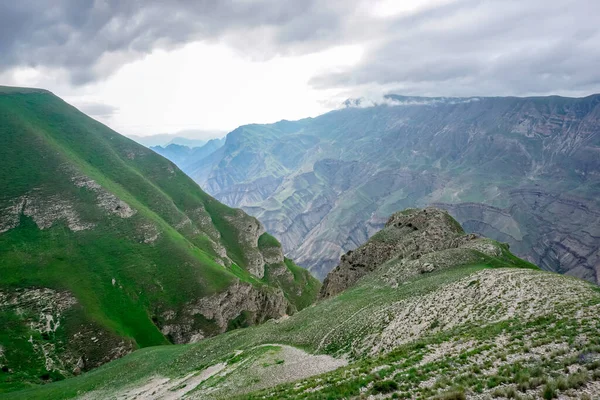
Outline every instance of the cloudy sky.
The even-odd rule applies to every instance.
[[[45,87],[123,134],[147,135],[185,130],[228,131],[244,123],[265,122],[314,116],[338,106],[345,98],[362,96],[375,99],[387,92],[427,96],[538,95],[555,94],[579,96],[600,92],[600,1],[592,0],[153,0],[0,0],[0,84]]]

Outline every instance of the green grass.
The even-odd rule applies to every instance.
[[[323,352],[331,354],[339,354],[347,352],[359,361],[362,357],[358,352],[353,355],[352,346],[353,341],[368,334],[373,329],[379,329],[370,324],[369,318],[361,318],[395,302],[423,295],[491,266],[487,265],[474,265],[449,269],[412,278],[398,290],[384,286],[373,286],[366,284],[349,289],[338,296],[320,303],[316,306],[307,308],[284,321],[277,323],[267,323],[262,325],[234,331],[204,340],[194,345],[172,346],[143,349],[82,376],[23,392],[15,393],[14,398],[25,396],[30,399],[43,398],[68,398],[74,394],[102,388],[121,387],[143,376],[162,375],[175,377],[187,374],[200,366],[206,366],[230,358],[236,349],[249,349],[262,344],[276,343],[292,345],[313,352]],[[159,363],[153,354],[160,354],[162,359]],[[129,370],[134,364],[135,370]]]
[[[258,244],[259,248],[266,248],[275,247],[280,248],[281,244],[271,235],[265,232],[260,236],[258,240]]]
[[[45,287],[72,293],[79,303],[77,312],[65,317],[63,337],[49,340],[64,352],[82,352],[100,363],[102,349],[83,349],[66,340],[84,325],[107,338],[104,351],[110,351],[121,339],[135,348],[169,344],[168,340],[156,326],[165,311],[182,310],[190,301],[222,291],[237,280],[253,284],[260,290],[268,290],[269,282],[261,282],[246,271],[247,260],[256,249],[240,245],[240,228],[250,217],[216,201],[169,161],[93,120],[46,91],[1,87],[0,92],[0,188],[0,216],[20,198],[29,201],[48,200],[38,207],[42,210],[61,202],[69,206],[81,222],[95,225],[92,229],[72,232],[64,220],[55,220],[51,228],[40,230],[31,217],[21,214],[16,228],[0,234],[0,292],[11,293],[20,288]],[[0,320],[0,342],[6,349],[4,362],[15,374],[0,378],[0,391],[42,382],[43,358],[24,342],[31,334],[25,317],[20,319],[9,311]],[[123,219],[96,206],[98,193],[74,185],[73,176],[87,176],[138,211],[133,217]],[[234,264],[227,269],[219,264],[211,242],[220,242]],[[154,243],[143,243],[144,231],[149,224],[161,233]],[[214,321],[198,319],[195,327],[214,332]],[[297,292],[296,282],[291,282],[283,290]],[[276,244],[266,236],[262,240],[272,246]],[[302,301],[309,303],[310,299],[303,292]],[[33,361],[29,364],[21,362],[24,357]]]
[[[322,284],[306,270],[298,266],[291,259],[285,258],[283,265],[271,266],[267,266],[265,278],[265,281],[283,288],[287,299],[299,310],[303,309],[313,304],[319,293]],[[292,278],[276,276],[271,276],[270,271],[274,268],[284,268],[291,272]],[[295,288],[302,288],[300,292],[296,291]]]
[[[420,382],[447,374],[452,378],[433,389],[419,389],[423,397],[445,396],[457,392],[456,385],[461,385],[470,391],[492,389],[501,383],[533,382],[539,390],[543,384],[531,381],[541,374],[532,366],[525,370],[523,366],[500,370],[499,376],[487,378],[480,372],[490,366],[472,364],[481,355],[498,352],[491,360],[503,359],[499,352],[523,352],[521,345],[524,336],[538,337],[538,342],[532,342],[531,347],[543,345],[546,339],[552,342],[568,341],[584,333],[594,339],[597,326],[592,318],[576,323],[567,307],[564,311],[566,317],[548,315],[527,321],[512,319],[489,324],[463,324],[451,330],[432,328],[431,333],[380,356],[368,356],[353,348],[354,341],[379,332],[380,327],[368,317],[398,302],[423,296],[460,280],[469,281],[469,276],[476,272],[501,266],[492,264],[459,266],[412,277],[395,289],[368,279],[335,297],[307,308],[286,320],[229,332],[192,345],[166,346],[144,349],[78,377],[25,391],[7,394],[7,398],[26,398],[30,399],[67,398],[94,390],[109,390],[125,387],[137,381],[144,382],[144,377],[156,376],[179,377],[219,362],[234,362],[236,350],[249,350],[260,345],[274,343],[291,345],[312,352],[334,354],[347,354],[353,362],[349,366],[321,376],[304,380],[300,385],[289,384],[266,390],[243,398],[260,398],[267,393],[275,398],[313,398],[301,392],[303,388],[324,386],[314,398],[342,398],[359,394],[361,388],[372,385],[372,393],[382,393],[389,390],[397,393],[417,387]],[[464,341],[472,340],[479,344],[472,345],[463,353],[437,360],[413,370],[427,352],[444,342],[452,343],[457,340]],[[503,348],[495,348],[496,338],[502,335],[515,339]],[[600,301],[600,292],[592,303],[583,305],[573,299],[572,307],[595,307]],[[466,368],[476,368],[480,371],[473,376],[459,377],[458,373]],[[552,363],[540,365],[545,376],[556,364]],[[571,378],[573,386],[580,385],[583,378],[579,376]],[[379,366],[386,367],[375,373],[369,372]],[[581,282],[582,291],[592,287]],[[538,270],[530,273],[544,275],[549,274]],[[397,387],[387,381],[395,381]]]
[[[513,319],[494,321],[495,308],[477,324],[463,323],[451,329],[434,319],[425,329],[425,334],[380,355],[355,345],[383,333],[386,318],[393,318],[394,307],[436,292],[458,282],[471,291],[482,283],[470,275],[489,269],[537,267],[513,256],[503,244],[499,257],[490,257],[473,250],[465,250],[469,262],[461,262],[430,273],[413,274],[391,285],[377,272],[335,297],[309,308],[321,284],[287,258],[283,263],[266,266],[265,277],[259,280],[245,269],[252,250],[240,244],[238,227],[250,218],[215,201],[169,162],[90,119],[49,93],[0,88],[0,157],[4,163],[0,171],[0,211],[21,195],[51,197],[69,202],[81,219],[95,224],[95,229],[71,232],[64,221],[58,221],[49,229],[39,230],[30,216],[21,215],[18,227],[0,235],[0,291],[9,292],[35,286],[70,291],[80,303],[67,312],[59,329],[46,339],[26,323],[36,312],[3,308],[0,312],[0,342],[5,350],[0,376],[0,395],[6,399],[69,399],[97,390],[110,392],[148,381],[153,376],[179,378],[220,362],[243,363],[245,355],[236,355],[237,350],[251,351],[264,344],[287,344],[310,352],[348,356],[348,367],[292,384],[286,384],[251,395],[256,398],[337,398],[382,393],[398,397],[451,398],[497,389],[502,385],[527,386],[541,396],[546,384],[555,392],[580,385],[595,377],[593,373],[565,374],[565,368],[574,364],[567,351],[527,364],[512,360],[510,354],[530,354],[545,343],[565,343],[579,356],[599,351],[598,326],[594,318],[574,319],[575,311],[597,307],[600,291],[585,305],[573,298],[570,309],[530,320]],[[282,288],[288,300],[301,311],[287,319],[246,328],[250,315],[243,312],[229,323],[230,332],[190,345],[170,345],[155,324],[163,322],[165,311],[180,311],[193,299],[221,291],[237,279],[265,289]],[[33,351],[28,338],[39,344],[48,341],[61,352],[85,350],[92,359],[100,360],[105,350],[125,342],[140,350],[74,378],[64,379],[58,371],[45,372],[42,357]],[[70,178],[74,170],[91,178],[139,211],[129,220],[111,216],[95,206],[96,194],[73,185]],[[373,211],[371,191],[386,191],[382,184],[361,188],[354,199],[346,199],[345,210],[351,213]],[[458,341],[473,343],[460,353],[426,363],[423,358],[438,345]],[[102,336],[101,345],[86,350],[72,340],[74,333],[84,328]],[[218,264],[210,241],[220,241],[234,264],[226,268]],[[141,243],[140,228],[149,223],[159,228],[161,235],[153,244]],[[288,167],[269,160],[261,174],[282,175]],[[267,233],[258,239],[259,252],[281,246]],[[216,333],[215,322],[200,316],[193,321],[194,327]],[[495,366],[491,361],[473,362],[490,354],[505,364]],[[509,344],[498,350],[495,343],[502,336],[509,336]],[[421,383],[440,375],[432,387],[420,387]],[[581,283],[580,294],[588,294],[589,287]],[[543,271],[530,271],[531,276],[545,276]],[[349,225],[353,219],[347,214],[341,220]],[[581,344],[577,339],[584,336],[591,339]],[[303,390],[324,387],[317,393]],[[306,201],[294,192],[295,201]],[[345,134],[339,129],[327,135]],[[274,132],[266,132],[266,144]],[[235,225],[230,218],[240,218]]]

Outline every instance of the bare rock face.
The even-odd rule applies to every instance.
[[[229,222],[233,224],[239,233],[238,236],[238,240],[241,246],[243,246],[246,251],[247,270],[256,277],[260,278],[264,278],[264,271],[265,261],[262,254],[258,248],[258,238],[265,232],[264,228],[256,218],[248,216],[241,210],[236,210],[235,216],[228,218]]]
[[[75,209],[74,204],[70,201],[62,198],[58,195],[50,196],[45,196],[32,192],[26,195],[13,199],[10,205],[0,211],[0,234],[18,226],[21,214],[32,218],[33,220],[40,229],[49,229],[56,221],[64,221],[70,230],[75,232],[90,229],[94,227],[94,223],[83,222]]]
[[[278,318],[287,314],[288,304],[283,293],[280,289],[265,288],[261,290],[248,283],[239,283],[229,287],[227,291],[208,297],[203,298],[197,303],[197,307],[193,309],[193,312],[199,312],[207,318],[215,320],[222,332],[226,331],[228,323],[237,317],[244,311],[250,314],[247,320],[248,324],[254,324],[261,323],[269,319]]]
[[[103,188],[103,187],[93,180],[85,176],[77,175],[72,178],[72,180],[75,186],[85,188],[93,192],[97,195],[97,205],[109,213],[119,216],[121,218],[129,218],[137,213],[137,211],[131,207],[125,202]]]
[[[373,236],[367,243],[353,251],[349,251],[341,257],[340,263],[326,278],[321,290],[320,297],[325,298],[333,296],[353,285],[361,278],[392,259],[398,259],[403,267],[408,264],[410,271],[421,273],[431,272],[436,269],[436,264],[441,264],[444,260],[436,260],[428,256],[433,253],[465,246],[479,248],[484,251],[495,252],[496,250],[491,244],[489,250],[485,244],[473,244],[478,238],[474,234],[466,235],[461,227],[447,212],[433,208],[425,209],[411,209],[392,215],[386,224],[384,229]]]
[[[506,210],[477,203],[445,204],[436,205],[447,210],[469,231],[488,237],[492,237],[510,244],[511,250],[517,255],[530,261],[544,269],[575,276],[593,282],[598,282],[600,271],[600,214],[596,202],[564,194],[551,193],[538,187],[510,191],[511,201],[514,205]],[[522,229],[529,226],[529,231],[526,236]]]
[[[176,344],[191,343],[196,342],[204,338],[225,332],[231,325],[236,323],[240,326],[246,326],[258,324],[270,319],[280,318],[290,312],[290,305],[281,289],[271,288],[266,286],[260,287],[244,282],[239,282],[232,285],[225,291],[197,300],[178,312],[170,311],[163,313],[165,323],[161,329],[162,333],[168,337]],[[199,327],[194,323],[198,317],[206,321],[210,321],[211,329]]]
[[[59,373],[65,376],[75,375],[121,357],[135,349],[133,343],[122,339],[93,324],[83,325],[74,330],[65,325],[66,315],[80,312],[79,303],[71,293],[47,288],[30,288],[0,291],[0,307],[5,313],[12,314],[15,321],[19,321],[20,326],[27,327],[22,337],[13,337],[13,343],[29,342],[25,348],[28,352],[20,355],[31,360],[38,359],[42,361],[45,371]],[[24,349],[14,349],[9,346],[1,346],[0,351],[0,366],[3,366],[3,355]],[[6,368],[11,367],[10,362]]]
[[[75,232],[94,228],[96,224],[84,220],[77,211],[75,202],[71,199],[65,198],[58,194],[48,196],[39,190],[33,190],[25,195],[12,199],[9,205],[0,210],[0,234],[19,226],[20,215],[31,217],[40,229],[48,229],[55,223],[59,221],[65,221],[68,228]],[[130,218],[138,212],[125,202],[106,190],[95,181],[86,176],[76,175],[70,178],[76,187],[83,188],[92,192],[96,195],[96,205],[108,214],[116,215],[121,218]],[[69,172],[69,168],[64,168]]]

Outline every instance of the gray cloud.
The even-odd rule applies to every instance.
[[[50,3],[39,0],[21,0],[17,2],[0,2],[0,68],[5,69],[16,66],[41,66],[68,69],[73,84],[81,84],[106,76],[124,63],[141,56],[156,48],[170,49],[194,40],[225,40],[245,51],[253,50],[255,57],[271,57],[277,53],[293,51],[295,44],[298,48],[315,46],[326,38],[333,37],[345,15],[353,9],[353,1],[334,0],[325,5],[317,0],[255,0],[175,0],[171,1],[151,0],[54,0]]]
[[[348,70],[322,74],[311,79],[312,85],[319,88],[340,87],[344,88],[356,85],[377,85],[398,88],[406,93],[436,95],[516,95],[559,92],[570,93],[587,93],[600,90],[600,49],[597,45],[600,39],[600,26],[598,22],[600,3],[595,0],[574,0],[569,2],[540,0],[516,1],[459,0],[449,3],[444,6],[401,17],[390,23],[380,42],[368,50],[360,64]]]
[[[264,59],[280,54],[300,54],[345,44],[362,44],[365,48],[365,55],[359,64],[345,70],[321,73],[310,81],[315,88],[340,88],[350,92],[391,89],[409,94],[434,95],[512,95],[553,93],[584,93],[600,89],[600,28],[598,22],[600,3],[596,0],[450,0],[436,6],[389,18],[376,18],[365,12],[373,3],[367,0],[254,0],[174,0],[170,1],[152,0],[54,0],[50,6],[41,0],[21,0],[17,2],[0,2],[0,72],[16,66],[40,66],[62,70],[73,84],[82,84],[107,77],[123,64],[140,57],[157,48],[170,49],[198,40],[222,42],[255,59]]]
[[[119,108],[108,104],[93,102],[85,102],[81,103],[75,103],[75,105],[78,109],[84,113],[93,117],[105,118],[109,118],[118,112]]]

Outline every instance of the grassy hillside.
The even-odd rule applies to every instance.
[[[259,248],[258,241],[262,228],[256,219],[223,205],[204,192],[171,162],[81,113],[50,93],[42,90],[0,87],[0,256],[0,391],[56,379],[89,369],[141,347],[167,344],[180,338],[210,336],[223,330],[223,324],[192,309],[202,305],[197,301],[222,293],[234,285],[245,285],[258,295],[285,301],[272,310],[246,309],[249,304],[236,304],[244,326],[272,316],[282,310],[291,312],[307,305],[316,294],[318,282],[305,271],[288,267],[280,253],[268,255],[269,248]],[[252,274],[268,265],[283,277],[277,281]]]
[[[577,279],[541,271],[530,264],[513,256],[504,245],[493,241],[468,237],[455,230],[453,235],[466,242],[468,247],[438,248],[416,259],[390,257],[354,285],[337,296],[326,299],[288,318],[232,332],[186,346],[161,346],[141,350],[76,378],[8,395],[8,399],[101,398],[126,397],[166,398],[173,396],[202,399],[223,398],[323,399],[362,398],[379,394],[382,398],[459,399],[477,396],[507,398],[553,398],[560,394],[565,398],[596,398],[600,385],[600,349],[598,311],[600,304],[600,292],[597,287]],[[408,271],[405,267],[424,258],[435,264],[433,269]],[[409,237],[399,228],[395,237]],[[387,229],[388,244],[392,232]]]

